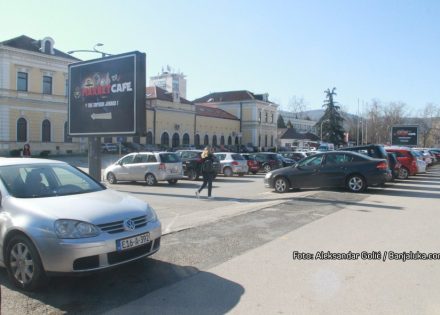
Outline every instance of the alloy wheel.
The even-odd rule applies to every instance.
[[[17,281],[24,286],[28,284],[33,280],[34,274],[34,260],[30,251],[26,244],[22,243],[16,243],[12,248],[10,254],[10,262],[9,262],[12,274]]]

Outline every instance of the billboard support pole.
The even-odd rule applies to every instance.
[[[90,136],[88,139],[88,155],[89,175],[92,177],[96,180],[100,182],[102,180],[101,175],[101,137],[97,136]]]

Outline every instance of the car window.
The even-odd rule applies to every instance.
[[[126,156],[121,159],[120,162],[121,165],[131,164],[133,163],[134,155],[128,155],[130,156]]]
[[[216,157],[220,160],[224,160],[226,156],[226,154],[215,154]]]
[[[244,160],[243,156],[239,154],[232,154],[231,156],[233,160]]]
[[[180,158],[177,154],[171,153],[163,153],[159,155],[160,157],[161,162],[166,163],[176,163],[181,162]]]
[[[352,157],[351,155],[341,154],[329,154],[331,155],[327,155],[326,158],[325,164],[328,165],[337,165],[347,163],[352,161]]]
[[[300,167],[314,166],[318,166],[321,165],[323,157],[323,155],[318,155],[320,156],[311,156],[301,161],[298,165]]]
[[[147,163],[152,163],[157,162],[157,160],[155,156],[156,155],[150,154],[148,155],[147,156]]]

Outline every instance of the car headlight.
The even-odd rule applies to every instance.
[[[156,211],[155,213],[154,209],[149,206],[147,206],[146,212],[147,222],[152,221],[156,221],[158,219],[157,216]]]
[[[66,219],[62,219],[55,221],[54,226],[56,235],[60,238],[65,239],[72,239],[83,238],[94,237],[100,234],[99,228],[92,224],[86,222],[74,220]]]
[[[266,172],[265,178],[267,179],[271,177],[272,177],[272,172],[268,172],[267,174]]]

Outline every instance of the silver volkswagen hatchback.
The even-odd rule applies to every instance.
[[[47,275],[55,273],[80,273],[108,268],[150,255],[158,251],[160,247],[161,225],[154,210],[146,203],[128,195],[108,189],[81,171],[63,162],[24,158],[0,158],[0,265],[6,268],[10,279],[17,287],[27,290],[33,290],[43,283]]]
[[[171,152],[140,152],[138,153],[131,153],[123,157],[105,169],[104,174],[105,177],[110,184],[114,184],[120,181],[145,181],[147,185],[151,186],[156,184],[159,181],[167,181],[171,184],[176,184],[179,179],[183,178],[183,171],[182,162],[178,154]]]

